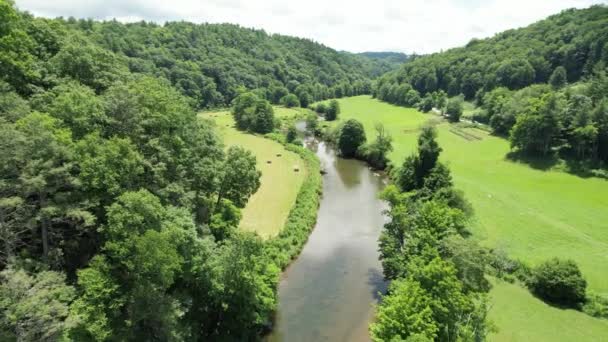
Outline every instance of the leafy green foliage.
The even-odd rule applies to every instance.
[[[272,107],[268,101],[259,98],[253,92],[247,92],[240,95],[235,99],[232,113],[238,128],[245,130],[249,130],[254,132],[263,134],[272,132],[274,128],[274,112]]]
[[[388,132],[387,132],[382,124],[378,124],[375,126],[376,134],[376,138],[372,143],[363,145],[361,148],[362,157],[373,167],[377,169],[385,169],[389,162],[388,153],[392,151],[392,138]]]
[[[231,146],[228,150],[224,167],[224,172],[221,177],[219,190],[218,201],[225,198],[230,200],[239,207],[244,207],[249,197],[256,192],[260,185],[261,172],[256,169],[256,157],[249,151],[239,146]]]
[[[575,262],[568,260],[562,260],[555,258],[538,265],[533,271],[530,279],[528,285],[532,291],[534,293],[543,299],[556,304],[577,307],[585,301],[586,284],[587,284]]]
[[[329,105],[325,109],[324,111],[326,120],[329,121],[333,121],[337,119],[340,112],[340,107],[338,101],[334,100],[330,100]]]
[[[362,124],[358,121],[354,119],[350,119],[342,126],[339,133],[338,142],[338,148],[342,156],[346,158],[351,158],[356,156],[359,149],[365,142],[366,140],[365,132]]]
[[[446,111],[447,116],[449,121],[452,122],[459,122],[461,117],[463,113],[463,109],[462,98],[461,100],[459,96],[449,100],[447,104]]]
[[[467,215],[461,208],[463,199],[455,201],[449,169],[437,161],[441,150],[436,141],[436,132],[432,126],[425,126],[418,139],[418,153],[406,158],[404,164],[394,175],[399,186],[390,185],[383,191],[382,198],[390,204],[389,219],[385,225],[379,240],[379,250],[385,278],[392,281],[392,285],[378,307],[376,321],[369,326],[373,340],[437,340],[441,341],[484,340],[491,326],[486,320],[488,310],[485,295],[490,286],[484,276],[489,259],[488,253],[474,241],[467,239]]]
[[[8,268],[0,272],[0,337],[7,340],[28,341],[58,341],[69,326],[65,320],[68,315],[69,305],[75,296],[75,289],[65,284],[65,275],[61,273],[52,271],[44,271],[31,275],[24,271]]]
[[[432,317],[433,312],[429,305],[432,299],[421,286],[420,283],[409,279],[397,280],[391,283],[389,291],[392,295],[386,296],[378,308],[376,315],[376,321],[370,325],[370,332],[374,341],[383,341],[404,340],[409,337],[416,334],[421,335],[431,340],[436,338],[438,328]]]
[[[566,69],[562,66],[557,66],[551,75],[549,82],[553,88],[558,89],[564,87],[567,83],[567,74]]]
[[[281,98],[280,101],[281,104],[288,108],[291,108],[300,106],[300,102],[298,98],[295,94],[288,94]]]

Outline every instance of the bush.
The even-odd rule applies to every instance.
[[[587,298],[584,306],[583,307],[583,311],[587,314],[591,316],[600,318],[604,318],[608,319],[608,298],[595,294],[590,294]]]
[[[300,106],[300,102],[298,98],[295,94],[289,94],[285,96],[279,101],[286,107],[289,108],[295,107],[299,107]]]
[[[528,285],[534,294],[547,301],[556,304],[572,307],[579,307],[585,300],[586,282],[575,262],[571,260],[562,260],[554,258],[541,264],[533,269]]]

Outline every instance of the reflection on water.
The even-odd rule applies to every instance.
[[[368,323],[373,313],[373,305],[378,299],[378,292],[385,290],[377,249],[377,239],[385,219],[381,212],[387,207],[376,196],[383,186],[382,179],[376,176],[360,161],[339,159],[334,152],[321,142],[308,145],[318,156],[325,171],[323,195],[319,210],[317,224],[300,256],[284,273],[279,288],[279,306],[273,333],[268,337],[269,341],[369,341],[367,329]]]

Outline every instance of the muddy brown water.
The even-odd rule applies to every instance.
[[[378,299],[378,293],[386,290],[386,284],[383,279],[381,266],[378,260],[378,236],[386,218],[382,213],[387,205],[377,197],[384,185],[382,177],[372,171],[363,162],[338,158],[335,151],[322,142],[307,140],[307,146],[317,154],[326,173],[323,177],[323,196],[320,204],[317,223],[301,254],[284,272],[279,287],[279,305],[272,333],[266,339],[271,342],[284,341],[294,342],[327,341],[369,341],[368,324],[373,315],[373,308]]]

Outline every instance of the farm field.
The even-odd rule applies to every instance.
[[[221,135],[226,146],[239,145],[244,147],[253,152],[257,159],[257,167],[262,172],[260,188],[249,200],[246,206],[242,211],[243,216],[240,225],[242,229],[256,232],[261,236],[266,238],[274,236],[279,233],[295,201],[298,192],[307,172],[301,159],[297,154],[286,151],[281,144],[268,139],[239,131],[234,128],[234,121],[229,111],[210,113],[202,113],[201,116],[212,118],[218,126],[218,131]],[[297,111],[284,108],[275,108],[275,116],[280,117],[294,115]],[[300,172],[294,172],[294,166],[300,166]],[[281,153],[281,157],[276,156]],[[270,165],[267,161],[271,161]]]
[[[449,164],[456,187],[463,190],[476,211],[472,228],[475,236],[485,245],[505,249],[510,256],[524,260],[533,265],[552,257],[571,258],[577,262],[589,284],[588,290],[608,294],[608,209],[608,181],[595,178],[583,178],[560,171],[545,171],[534,169],[527,165],[506,160],[505,156],[509,149],[508,141],[490,135],[482,130],[470,128],[464,129],[442,122],[438,127],[439,142],[443,149],[441,159]],[[417,127],[430,119],[437,119],[437,115],[421,113],[414,109],[398,107],[364,96],[340,99],[341,110],[340,120],[354,118],[362,122],[368,135],[368,140],[373,140],[373,127],[376,122],[382,122],[393,137],[394,150],[389,157],[396,165],[400,165],[404,158],[416,148]],[[517,325],[508,318],[513,314],[513,310],[493,310],[499,325],[503,324],[503,341]],[[518,292],[510,287],[498,286],[491,293],[498,304],[510,302],[508,296]],[[519,293],[519,300],[509,305],[526,307],[544,304],[521,289],[526,295]],[[556,317],[546,318],[547,328],[561,315],[562,310],[551,308],[545,312]],[[587,316],[578,312],[570,312],[572,316]],[[526,325],[525,320],[516,324]],[[597,320],[597,324],[606,324]]]

